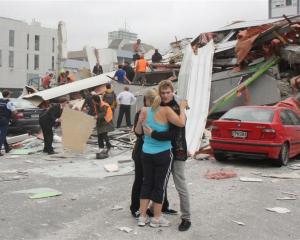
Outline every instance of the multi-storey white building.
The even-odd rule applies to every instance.
[[[48,72],[55,72],[57,67],[57,29],[54,29],[43,27],[39,23],[34,21],[30,24],[22,21],[0,17],[0,89],[7,89],[18,90],[22,88],[33,80],[37,80]]]
[[[280,17],[284,14],[288,16],[299,15],[300,11],[300,0],[269,0],[269,18],[273,18]]]

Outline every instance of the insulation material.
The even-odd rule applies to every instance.
[[[63,143],[64,147],[77,152],[83,152],[87,141],[91,134],[96,124],[95,118],[84,113],[79,111],[73,110],[67,107],[65,107],[62,114],[62,121],[61,125],[62,131]]]
[[[206,45],[199,49],[197,55],[194,54],[190,45],[187,46],[180,71],[179,76],[178,91],[178,95],[182,98],[187,100],[190,108],[187,112],[186,135],[187,144],[189,153],[192,155],[199,149],[203,133],[205,128],[209,107],[210,96],[211,88],[212,72],[214,49],[214,44],[212,40]]]

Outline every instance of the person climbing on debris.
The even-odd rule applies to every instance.
[[[42,85],[44,89],[46,89],[50,88],[50,84],[52,79],[53,79],[53,73],[49,73],[51,74],[47,74],[42,80]]]
[[[126,73],[126,76],[130,82],[132,82],[134,78],[135,73],[133,68],[130,66],[129,62],[125,61],[124,64],[123,69]]]
[[[103,95],[103,101],[109,104],[112,110],[112,111],[114,115],[114,112],[117,106],[116,96],[115,92],[111,89],[111,84],[109,83],[106,84],[106,89],[104,94]]]
[[[68,103],[67,98],[61,98],[58,103],[56,103],[52,105],[45,111],[40,114],[39,119],[39,123],[41,127],[44,139],[44,147],[43,152],[47,153],[50,155],[55,153],[52,145],[53,141],[53,128],[55,124],[61,116],[63,109],[67,103]]]
[[[152,56],[152,63],[157,63],[161,62],[162,58],[162,56],[158,51],[158,49],[155,49],[155,52]]]
[[[162,205],[172,163],[171,141],[158,141],[149,136],[145,136],[142,151],[143,182],[140,198],[140,216],[138,220],[138,226],[145,226],[148,221],[147,210],[151,199],[153,203],[153,210],[154,216],[150,222],[150,226],[155,227],[168,227],[170,222],[161,216]],[[183,127],[186,119],[184,111],[186,107],[186,101],[181,102],[180,107],[180,113],[179,117],[170,107],[160,107],[161,99],[157,92],[153,89],[151,89],[146,92],[145,97],[147,104],[151,106],[142,108],[135,130],[137,134],[141,134],[143,126],[148,126],[157,131],[160,132],[168,131],[170,122],[175,125]]]
[[[8,144],[7,145],[6,137],[8,128],[8,124],[11,118],[11,116],[17,113],[16,109],[12,102],[9,99],[11,92],[7,90],[4,90],[2,93],[3,98],[0,99],[0,156],[4,155],[1,152],[2,146],[3,144],[5,148],[5,152],[7,153],[11,150]]]
[[[109,104],[105,102],[100,99],[99,95],[93,95],[92,98],[93,105],[96,119],[96,123],[98,138],[98,145],[100,152],[103,152],[104,148],[104,140],[106,144],[106,154],[110,150],[112,146],[110,142],[107,133],[113,131],[114,129],[113,124],[112,119],[113,121],[113,115],[112,110],[109,105]]]
[[[141,44],[141,39],[137,39],[137,41],[134,45],[133,43],[133,51],[134,53],[133,58],[133,62],[134,62],[138,59],[140,59],[140,56],[145,53],[145,51],[142,45]]]
[[[127,84],[131,84],[131,81],[127,78],[126,73],[123,69],[123,66],[122,65],[118,65],[118,69],[115,73],[113,78],[115,78],[113,79],[117,78],[117,81],[120,83]]]

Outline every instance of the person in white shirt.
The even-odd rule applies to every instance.
[[[117,101],[119,105],[120,105],[118,118],[117,123],[117,128],[120,128],[123,117],[125,113],[126,120],[126,123],[129,128],[131,125],[130,113],[131,111],[131,105],[136,101],[136,97],[129,91],[129,87],[127,86],[125,86],[124,91],[120,93],[117,97]]]

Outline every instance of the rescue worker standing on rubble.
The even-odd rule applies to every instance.
[[[191,224],[190,202],[189,197],[185,176],[185,162],[187,158],[187,145],[185,135],[185,127],[180,127],[170,124],[170,132],[158,132],[147,127],[144,128],[145,135],[149,135],[153,138],[157,140],[168,140],[171,134],[172,142],[172,151],[174,158],[172,169],[172,173],[175,187],[179,195],[180,202],[181,220],[182,220],[178,228],[179,231],[186,231],[190,228]],[[159,88],[159,93],[161,97],[162,101],[161,106],[169,106],[179,115],[182,110],[174,98],[174,88],[172,82],[168,80],[160,81]]]
[[[52,146],[53,140],[53,129],[52,129],[57,121],[61,116],[63,109],[68,102],[66,98],[61,98],[58,103],[51,105],[47,110],[40,114],[39,119],[39,123],[41,127],[44,139],[44,147],[43,152],[50,154],[48,155],[55,154],[54,150]]]
[[[111,148],[112,146],[110,142],[107,133],[113,131],[114,129],[113,124],[112,119],[113,121],[113,115],[112,110],[109,105],[109,104],[105,102],[100,99],[99,95],[93,95],[92,98],[96,120],[96,124],[98,137],[98,144],[100,151],[104,150],[104,142],[105,140],[107,150],[105,151],[108,152]]]
[[[10,151],[9,147],[6,141],[6,138],[8,126],[9,121],[12,115],[12,114],[16,114],[16,109],[12,102],[10,102],[8,98],[10,97],[11,93],[10,91],[6,90],[5,90],[2,92],[3,98],[0,99],[0,156],[4,155],[1,152],[2,146],[4,143],[6,153]]]
[[[115,93],[111,88],[111,84],[109,83],[106,84],[106,89],[104,94],[103,95],[103,101],[109,104],[114,115],[115,108],[117,107],[116,95]]]
[[[140,82],[141,80],[141,85],[145,85],[146,83],[146,71],[148,66],[149,68],[149,63],[144,59],[144,55],[142,54],[140,57],[140,59],[136,61],[135,66],[135,75],[133,81],[134,84],[137,84],[139,80]]]

